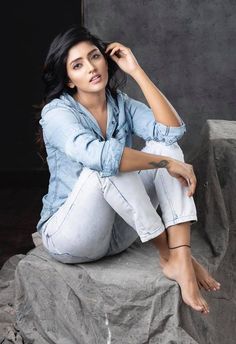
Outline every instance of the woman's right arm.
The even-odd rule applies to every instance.
[[[169,174],[174,177],[178,179],[184,186],[188,186],[189,190],[188,194],[190,198],[194,194],[196,186],[196,177],[193,170],[192,165],[186,163],[166,156],[162,156],[148,153],[137,150],[127,147],[125,147],[122,155],[119,167],[120,172],[125,172],[141,170],[150,169],[162,168],[166,168]]]

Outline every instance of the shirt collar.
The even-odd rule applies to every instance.
[[[68,103],[68,105],[71,105],[81,112],[84,113],[88,114],[88,110],[81,104],[72,97],[69,93],[65,92],[64,91],[61,97],[64,101],[66,103]],[[116,104],[115,100],[111,94],[111,93],[109,89],[106,89],[106,95],[108,106],[110,105],[110,106],[116,114],[119,112],[118,107]]]
[[[100,135],[102,136],[101,130],[96,120],[92,114],[81,104],[77,101],[69,94],[66,92],[64,92],[61,97],[65,103],[72,107],[77,111],[86,116],[91,120],[93,124],[92,125],[93,129]],[[107,89],[106,88],[107,106],[107,116],[108,114],[107,123],[107,128],[106,133],[109,138],[112,134],[116,125],[116,120],[113,120],[113,116],[118,117],[119,111],[119,110],[114,99],[111,94],[111,92]]]

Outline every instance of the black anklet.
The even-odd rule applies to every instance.
[[[190,248],[191,248],[191,246],[186,244],[185,245],[181,245],[174,247],[169,247],[169,249],[175,249],[181,247],[186,246]]]

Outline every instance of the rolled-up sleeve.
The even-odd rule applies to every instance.
[[[133,134],[134,134],[142,138],[146,141],[152,140],[165,142],[166,145],[169,145],[177,141],[182,137],[186,130],[186,125],[180,117],[181,122],[180,126],[176,127],[168,126],[156,121],[153,113],[151,109],[145,104],[141,102],[129,97],[125,93],[125,102],[126,110],[131,117],[132,127]]]
[[[113,138],[110,139],[105,142],[109,142],[109,144],[105,144],[103,147],[102,158],[103,156],[103,168],[100,173],[101,177],[106,177],[111,175],[115,175],[118,172],[121,158],[123,153],[124,148],[124,144],[123,144],[119,141]]]
[[[55,108],[41,113],[43,117],[39,120],[42,127],[45,143],[59,150],[72,160],[81,164],[82,165],[97,171],[101,172],[101,176],[108,176],[117,174],[124,148],[124,144],[114,138],[104,141],[99,140],[95,135],[92,129],[86,128],[81,124],[79,120],[72,111],[62,108]]]

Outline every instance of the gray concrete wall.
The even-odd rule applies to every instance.
[[[236,58],[236,0],[216,0],[212,1],[200,0],[105,0],[101,1],[93,0],[86,0],[83,4],[84,25],[91,31],[105,40],[118,41],[130,47],[139,62],[151,79],[166,96],[186,123],[188,131],[180,142],[188,158],[194,150],[198,142],[200,131],[207,119],[217,119],[236,120]],[[145,99],[139,87],[132,79],[128,77],[128,83],[125,89],[129,95],[146,103]],[[136,143],[140,146],[144,143],[138,139]]]

